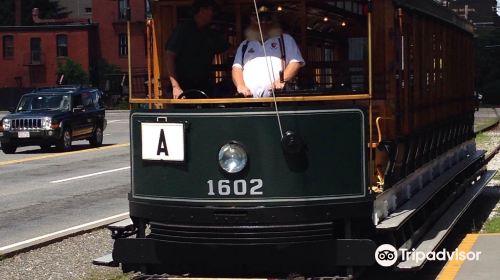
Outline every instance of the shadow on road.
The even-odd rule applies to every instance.
[[[36,146],[35,147],[34,145],[34,149],[25,151],[17,152],[15,153],[18,154],[58,154],[58,153],[62,154],[65,152],[62,152],[58,151],[55,147],[51,147],[51,148],[46,150],[39,148],[35,148]],[[85,150],[94,148],[96,147],[91,146],[88,144],[76,144],[78,145],[73,145],[71,151],[69,152]],[[110,144],[104,144],[100,147],[105,147],[109,146],[116,145],[116,143],[112,143]]]

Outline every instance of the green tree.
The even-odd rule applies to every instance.
[[[50,0],[22,0],[22,8],[21,19],[22,25],[33,25],[32,14],[32,8],[39,8],[41,18],[64,18],[68,16],[71,12],[67,12],[65,8],[59,5],[58,1]],[[0,0],[0,25],[6,26],[7,25],[15,25],[15,9],[14,0]]]
[[[89,80],[87,72],[83,69],[82,65],[77,63],[73,60],[68,58],[65,63],[59,63],[58,65],[57,74],[60,78],[64,74],[63,84],[74,84],[87,85]]]
[[[122,73],[118,65],[108,63],[104,58],[100,58],[93,68],[90,73],[91,77],[92,85],[99,88],[104,91],[116,91],[120,86],[121,81]]]
[[[476,35],[478,35],[476,43],[476,88],[484,97],[485,103],[494,104],[500,104],[500,29],[495,29],[493,30],[481,31]]]
[[[4,0],[0,1],[0,26],[7,26],[14,25],[15,23],[14,2],[14,0]]]

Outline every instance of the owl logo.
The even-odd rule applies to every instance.
[[[274,42],[271,44],[271,48],[273,49],[277,49],[278,45],[276,42]]]

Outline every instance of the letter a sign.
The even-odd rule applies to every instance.
[[[174,161],[179,162],[185,160],[184,131],[184,125],[181,123],[141,123],[142,155],[142,160],[163,161]]]
[[[158,144],[157,155],[160,156],[162,152],[163,153],[167,156],[168,156],[168,150],[166,141],[165,136],[164,129],[161,129],[160,132],[159,140]]]

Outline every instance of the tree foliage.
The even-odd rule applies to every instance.
[[[0,24],[1,26],[5,26],[14,25],[15,23],[14,2],[14,0],[3,0],[1,1],[0,2]]]
[[[72,84],[87,85],[89,80],[87,72],[83,69],[82,65],[69,58],[67,58],[65,63],[58,63],[57,75],[59,76],[64,75],[63,84]]]
[[[104,91],[111,91],[119,86],[120,80],[119,82],[116,78],[121,76],[122,72],[118,65],[108,63],[104,58],[100,58],[94,67],[91,71],[91,75],[92,85],[97,87]]]
[[[63,7],[59,5],[58,1],[50,0],[22,0],[22,6],[21,19],[22,25],[33,25],[32,14],[32,8],[39,8],[41,18],[63,18],[67,17],[70,13]],[[0,0],[0,25],[7,26],[11,25],[15,25],[15,7],[14,2],[17,0]]]

